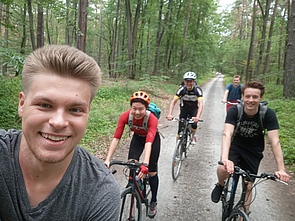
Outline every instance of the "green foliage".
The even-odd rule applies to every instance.
[[[0,47],[0,54],[1,60],[3,63],[3,65],[7,65],[9,67],[13,67],[17,74],[20,74],[23,68],[24,63],[25,59],[25,57],[19,53],[16,52],[9,48]]]
[[[21,127],[21,120],[18,116],[17,110],[18,106],[18,99],[19,93],[21,90],[21,78],[19,77],[12,78],[8,77],[0,77],[0,86],[1,84],[0,91],[0,129],[7,129],[11,128],[20,129]]]
[[[280,132],[280,141],[282,146],[284,157],[286,164],[295,164],[295,153],[294,149],[295,143],[295,129],[294,131],[295,118],[294,114],[292,114],[295,108],[295,99],[286,99],[282,98],[283,96],[283,86],[270,83],[266,85],[266,91],[264,100],[266,100],[269,102],[268,106],[276,112],[279,121],[280,127],[279,134]]]

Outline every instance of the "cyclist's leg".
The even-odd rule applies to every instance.
[[[157,201],[157,196],[159,184],[159,180],[157,171],[158,169],[158,161],[160,153],[160,137],[158,131],[155,138],[155,139],[152,145],[152,150],[150,158],[149,167],[149,173],[150,177],[149,178],[149,182],[151,190],[152,196],[151,201],[151,205],[148,216],[153,217],[156,215],[157,211],[156,205]]]
[[[131,140],[130,145],[128,156],[128,160],[135,159],[133,160],[139,161],[139,159],[144,149],[145,141],[146,138],[138,135],[134,134]]]
[[[216,203],[219,202],[222,192],[225,180],[228,176],[229,175],[227,171],[225,169],[223,165],[219,165],[217,168],[217,174],[218,182],[213,190],[211,194],[211,200]],[[239,160],[239,153],[234,149],[236,148],[231,147],[229,153],[229,159],[234,162],[235,165],[238,164]]]
[[[240,152],[241,157],[241,161],[240,165],[243,170],[248,171],[252,174],[257,174],[260,163],[263,156],[262,152],[241,149]],[[245,199],[246,213],[248,213],[252,199],[252,189],[253,183],[250,181],[247,187],[247,190]],[[253,182],[256,180],[254,178]]]

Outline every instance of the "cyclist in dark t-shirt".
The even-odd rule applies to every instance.
[[[224,95],[222,102],[224,103],[229,102],[234,103],[238,103],[238,99],[239,101],[241,98],[241,90],[242,84],[240,84],[240,76],[238,75],[234,75],[233,79],[233,83],[227,85],[225,90]],[[226,111],[228,111],[228,110],[233,104],[226,103]]]
[[[177,91],[175,96],[170,105],[169,112],[168,117],[167,115],[167,120],[172,120],[173,117],[172,114],[174,107],[178,100],[180,100],[180,112],[179,116],[180,120],[182,118],[186,119],[188,116],[192,118],[195,122],[192,126],[192,133],[194,137],[193,138],[192,144],[195,144],[196,140],[196,136],[195,135],[197,127],[197,124],[199,120],[202,113],[203,107],[203,93],[200,87],[196,86],[195,87],[196,74],[193,72],[186,72],[183,77],[184,81],[184,86],[180,87]],[[181,130],[181,121],[179,124],[178,131],[178,136]]]
[[[278,133],[279,125],[275,112],[268,107],[263,120],[263,122],[261,122],[259,110],[261,100],[263,99],[264,91],[264,85],[257,81],[251,81],[244,84],[242,88],[242,96],[244,104],[243,114],[237,131],[234,130],[237,123],[238,115],[238,110],[237,106],[233,106],[228,110],[225,122],[223,134],[221,158],[223,165],[219,165],[217,169],[218,182],[215,187],[211,195],[212,201],[216,203],[219,201],[225,180],[228,176],[230,174],[234,172],[234,165],[238,164],[243,170],[250,171],[250,173],[257,174],[261,159],[263,158],[264,145],[264,137],[263,128],[267,130],[268,137],[272,148],[278,169],[275,173],[278,178],[283,181],[288,182],[290,177],[286,172]],[[249,182],[245,205],[249,205],[246,208],[248,212],[252,198],[251,191],[252,183]]]

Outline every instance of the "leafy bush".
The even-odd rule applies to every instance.
[[[20,129],[21,127],[21,119],[19,118],[17,110],[18,106],[18,101],[19,93],[21,90],[21,77],[9,78],[11,77],[2,77],[0,80],[1,87],[0,88],[0,125],[1,129],[7,129],[11,128]]]

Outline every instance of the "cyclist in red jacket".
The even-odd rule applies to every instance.
[[[124,131],[125,125],[128,125],[130,129],[133,133],[132,139],[130,143],[130,147],[128,156],[128,160],[135,160],[138,162],[142,153],[144,152],[143,165],[142,163],[140,174],[138,175],[141,179],[145,174],[149,173],[149,182],[151,189],[152,195],[151,204],[148,215],[151,219],[156,215],[157,211],[157,196],[159,181],[157,172],[158,162],[160,151],[160,137],[158,131],[157,132],[158,121],[157,117],[149,111],[147,111],[148,106],[150,103],[150,98],[148,94],[142,91],[134,92],[130,98],[130,109],[122,113],[118,121],[117,127],[106,158],[105,163],[108,167],[109,166],[112,156],[116,149]]]

